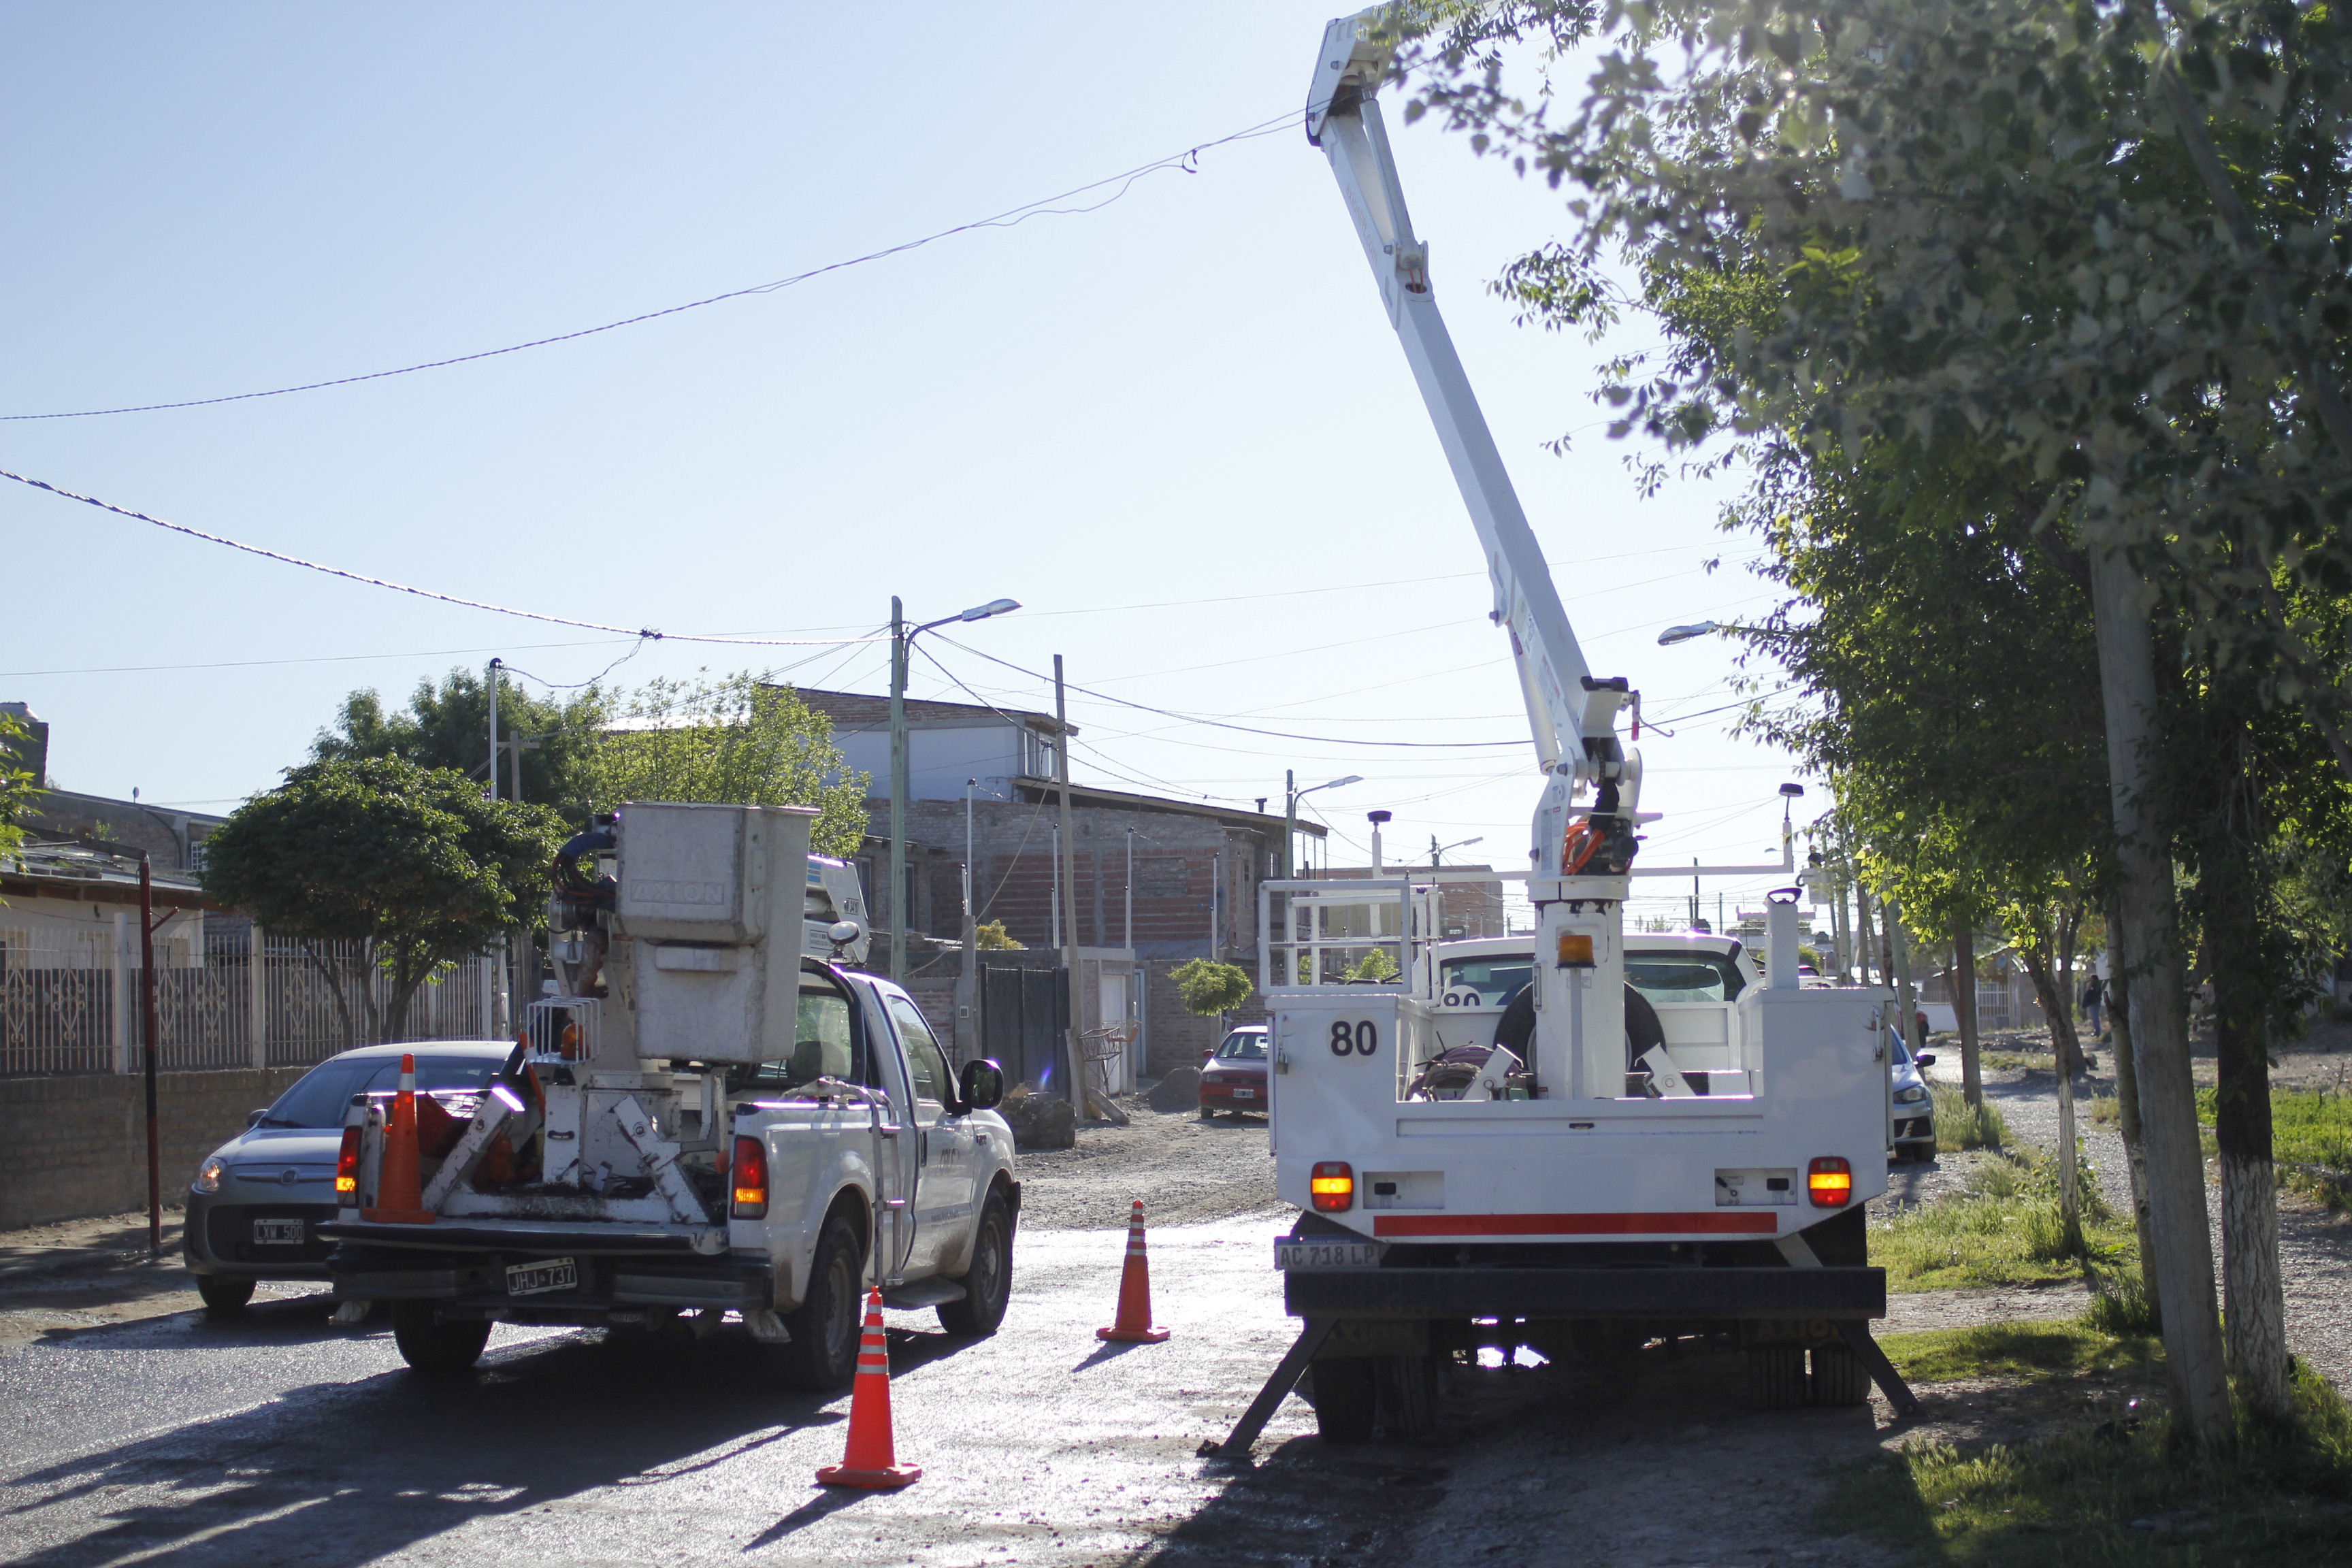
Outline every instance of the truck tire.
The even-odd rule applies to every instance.
[[[256,1286],[255,1279],[207,1275],[196,1276],[196,1289],[209,1315],[216,1317],[229,1316],[242,1311],[253,1296]]]
[[[1435,1430],[1439,1363],[1430,1355],[1382,1356],[1372,1360],[1378,1426],[1390,1437],[1416,1439],[1430,1436]]]
[[[435,1304],[428,1300],[405,1300],[392,1302],[392,1321],[395,1345],[411,1370],[428,1375],[454,1375],[471,1370],[483,1352],[492,1326],[487,1320],[442,1321],[437,1319]]]
[[[782,1316],[791,1341],[773,1349],[771,1355],[779,1377],[789,1387],[806,1392],[835,1393],[848,1387],[854,1378],[861,1331],[859,1309],[865,1260],[856,1230],[847,1217],[836,1213],[826,1220],[814,1255],[808,1288],[799,1307]]]
[[[941,1304],[936,1309],[939,1320],[948,1333],[967,1337],[992,1336],[1002,1323],[1009,1300],[1012,1268],[1013,1216],[1001,1189],[992,1189],[982,1205],[975,1233],[971,1266],[961,1280],[967,1291],[963,1300]]]
[[[1349,1444],[1367,1440],[1372,1434],[1376,1405],[1376,1383],[1371,1358],[1352,1357],[1316,1362],[1309,1370],[1310,1400],[1316,1411],[1318,1434],[1326,1443]]]
[[[1859,1357],[1844,1343],[1825,1343],[1811,1348],[1811,1403],[1823,1406],[1856,1406],[1867,1404],[1873,1382]]]
[[[1809,1402],[1805,1348],[1801,1345],[1769,1344],[1747,1348],[1750,1405],[1759,1410],[1780,1410],[1801,1408]]]

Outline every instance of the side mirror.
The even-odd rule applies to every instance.
[[[1937,1060],[1935,1053],[1916,1053],[1913,1058],[1916,1066],[1925,1068],[1933,1066]]]
[[[1003,1101],[1006,1088],[1003,1072],[1000,1065],[992,1059],[978,1059],[965,1063],[960,1076],[960,1097],[967,1110],[993,1110]]]
[[[246,1124],[247,1131],[257,1127],[267,1118],[268,1110],[265,1108],[249,1111]]]

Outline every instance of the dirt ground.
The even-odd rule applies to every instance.
[[[1196,1111],[1155,1112],[1139,1095],[1121,1098],[1119,1105],[1133,1120],[1126,1128],[1097,1122],[1084,1125],[1075,1149],[1020,1152],[1016,1160],[1023,1190],[1021,1225],[1049,1229],[1120,1228],[1128,1225],[1132,1199],[1143,1199],[1149,1225],[1194,1223],[1273,1211],[1277,1205],[1267,1122],[1264,1115],[1221,1113],[1213,1121],[1202,1121]]]

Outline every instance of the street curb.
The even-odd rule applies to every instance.
[[[0,1281],[43,1277],[64,1277],[147,1266],[149,1260],[144,1248],[121,1251],[59,1248],[56,1257],[29,1258],[0,1264]],[[179,1265],[178,1247],[167,1247],[157,1264],[175,1267]]]

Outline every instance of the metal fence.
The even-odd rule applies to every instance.
[[[299,943],[265,936],[257,961],[252,929],[206,930],[202,942],[158,943],[156,978],[158,1066],[164,1070],[310,1066],[353,1045],[377,1043],[387,1036],[383,1015],[390,999],[390,982],[368,943]],[[0,1077],[135,1072],[142,1068],[142,978],[136,942],[119,926],[83,932],[0,932]],[[494,959],[482,955],[464,961],[416,989],[397,1037],[414,1041],[490,1037]]]

